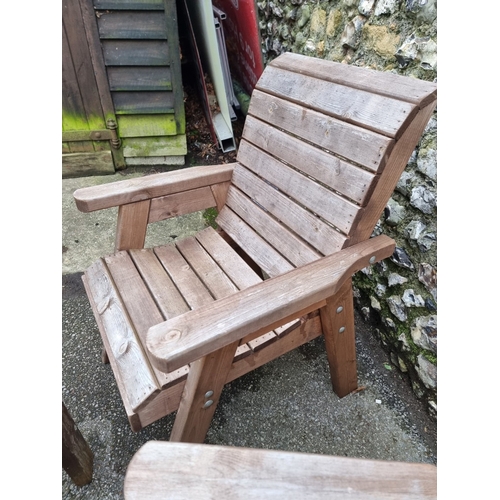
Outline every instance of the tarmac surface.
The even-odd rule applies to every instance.
[[[363,458],[437,464],[437,425],[413,393],[405,376],[391,364],[389,358],[375,339],[372,327],[356,315],[359,391],[340,399],[332,391],[323,339],[318,338],[225,386],[205,442],[211,444],[295,451]],[[71,195],[78,188],[151,173],[140,168],[130,169],[113,175],[62,179],[62,400],[94,454],[93,481],[82,488],[74,485],[66,472],[62,470],[62,499],[122,499],[124,478],[127,466],[135,452],[148,440],[168,440],[175,414],[163,418],[137,433],[131,430],[109,365],[101,362],[101,340],[81,279],[82,272],[97,258],[113,251],[116,208],[89,214],[79,213]],[[201,212],[174,220],[157,223],[147,235],[146,246],[168,243],[202,229],[206,224]]]

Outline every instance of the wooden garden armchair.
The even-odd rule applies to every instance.
[[[76,190],[74,195],[78,208],[85,212],[119,206],[115,253],[99,259],[84,272],[83,280],[132,429],[136,431],[172,412],[177,411],[171,441],[203,442],[225,384],[320,335],[324,335],[334,392],[341,398],[357,388],[355,339],[351,277],[357,271],[392,255],[395,243],[385,235],[371,238],[372,232],[435,107],[437,91],[434,83],[288,53],[269,63],[253,91],[237,157],[234,164],[195,167]],[[211,207],[218,208],[218,231],[210,227],[173,245],[143,249],[148,223]]]

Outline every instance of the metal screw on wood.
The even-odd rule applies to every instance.
[[[339,333],[343,333],[345,331],[345,327],[342,327],[339,329]]]
[[[207,400],[203,406],[204,410],[205,409],[209,407],[213,404],[213,400],[208,400],[208,402]]]
[[[341,306],[339,306],[336,311],[338,313],[339,313],[343,311],[343,307]]]
[[[211,390],[207,391],[205,394],[205,398],[209,398],[215,393]]]
[[[376,257],[374,256],[372,256],[369,261],[371,263],[369,264],[374,264],[376,260]]]

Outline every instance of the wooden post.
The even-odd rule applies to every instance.
[[[79,430],[73,420],[63,402],[62,405],[62,462],[63,468],[77,486],[82,486],[91,482],[93,470],[93,453]]]
[[[150,199],[119,206],[115,244],[115,250],[143,249],[146,236],[150,206]]]
[[[319,310],[320,312],[332,383],[334,392],[341,398],[349,394],[357,388],[357,372],[355,338],[354,315],[352,288],[352,280],[348,279],[339,290],[336,295],[327,299],[327,305]]]
[[[182,397],[171,434],[170,441],[202,443],[205,438],[234,358],[239,340],[192,363],[190,369]]]

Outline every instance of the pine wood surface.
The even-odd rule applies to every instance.
[[[311,59],[302,55],[289,52],[271,61],[270,65],[290,71],[294,71],[303,74],[374,93],[417,104],[422,108],[437,98],[437,84],[388,72],[382,72],[345,64],[335,64],[335,71],[333,71],[331,62],[319,59]]]
[[[203,166],[163,173],[106,184],[79,189],[75,191],[74,196],[78,209],[83,212],[88,212],[122,205],[148,199],[156,198],[197,188],[229,181],[235,164],[224,164],[216,166]]]
[[[332,384],[334,391],[340,398],[349,394],[357,388],[357,367],[355,337],[354,310],[352,288],[352,279],[348,279],[343,284],[336,295],[326,299],[326,305],[320,309],[320,314],[331,377]]]
[[[191,310],[197,309],[262,281],[213,228],[209,227],[197,235],[180,241],[177,245],[168,245],[151,249],[132,249],[115,253],[100,260],[88,269],[85,274],[86,289],[93,307],[115,376],[120,382],[122,395],[128,402],[130,414],[142,411],[158,396],[158,392],[184,380],[189,370],[188,363],[174,370],[162,371],[153,366],[151,356],[145,347],[147,331],[150,327]],[[259,340],[253,337],[243,341],[251,352],[261,349],[284,333],[286,329],[281,329],[279,333],[271,332]]]
[[[385,235],[369,238],[435,107],[436,85],[297,55],[284,55],[269,64],[253,93],[236,163],[179,170],[75,191],[75,199],[79,210],[90,211],[119,206],[117,249],[127,250],[102,259],[85,274],[86,287],[132,428],[136,430],[178,409],[173,439],[202,441],[224,384],[323,333],[333,386],[341,398],[357,388],[355,341],[351,274],[392,254],[396,243]],[[142,250],[147,223],[209,207],[217,207],[219,232],[209,229],[171,245]],[[200,411],[208,387],[214,397],[213,405]],[[128,14],[125,10],[117,18],[124,27]]]
[[[184,499],[188,498],[205,499],[231,498],[235,500],[239,499],[298,498],[348,500],[429,500],[437,498],[437,467],[431,464],[411,463],[362,459],[272,450],[152,441],[142,446],[136,453],[129,464],[125,477],[124,494],[126,500]]]
[[[289,198],[247,169],[236,164],[233,174],[232,184],[247,195],[257,205],[265,209],[269,216],[281,221],[286,220],[288,228],[324,255],[330,254],[342,248],[345,244],[347,237],[303,207]],[[252,258],[257,259],[256,254]]]
[[[332,255],[244,290],[225,298],[152,327],[147,334],[147,348],[151,352],[154,364],[160,369],[167,372],[182,366],[230,343],[250,333],[273,328],[292,319],[296,313],[335,294],[345,280],[355,272],[369,265],[370,257],[375,262],[392,255],[396,243],[384,234]]]
[[[255,87],[268,93],[302,105],[306,107],[340,119],[369,130],[397,139],[411,121],[418,109],[416,105],[399,100],[390,98],[371,92],[336,83],[283,69],[270,65],[267,70],[259,80]]]
[[[170,218],[203,210],[217,206],[213,192],[208,186],[189,191],[170,195],[158,198],[152,199],[148,219],[148,223],[156,222]]]
[[[251,116],[247,116],[244,138],[254,145],[285,162],[297,170],[309,176],[361,205],[370,193],[370,186],[374,179],[374,175],[352,163],[347,162],[327,151],[317,148],[306,142],[299,142],[299,139],[280,130],[266,126],[266,124]]]
[[[147,229],[150,207],[150,199],[120,206],[118,211],[117,228],[115,239],[115,247],[116,251],[133,248],[142,248],[144,245]]]
[[[246,141],[241,143],[238,155],[238,160],[255,174],[265,179],[286,195],[294,199],[298,204],[310,208],[314,207],[316,214],[339,229],[346,234],[358,216],[359,207],[306,176],[303,175],[267,154],[259,150]]]
[[[277,97],[270,98],[268,94],[255,89],[251,99],[248,114],[268,123],[272,126],[286,131],[328,151],[332,151],[343,157],[375,171],[382,167],[381,163],[390,150],[394,143],[392,139],[341,120],[310,109]]]

